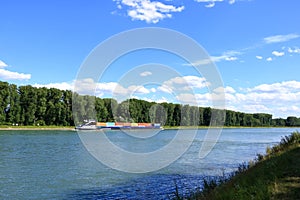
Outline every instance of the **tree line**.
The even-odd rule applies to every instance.
[[[40,88],[33,87],[29,85],[19,87],[14,84],[0,81],[0,125],[27,125],[42,126],[46,125],[67,126],[73,126],[82,122],[86,119],[93,119],[103,122],[111,122],[115,121],[122,122],[131,122],[160,123],[165,126],[204,126],[215,125],[256,127],[261,126],[300,126],[300,118],[291,116],[286,119],[280,118],[272,119],[272,114],[260,113],[256,113],[252,114],[227,110],[214,109],[209,107],[200,107],[188,105],[182,105],[174,103],[160,103],[152,102],[136,99],[129,99],[119,103],[115,99],[109,98],[101,98],[85,95],[80,95],[69,90],[61,90],[54,88],[49,89],[44,87]]]

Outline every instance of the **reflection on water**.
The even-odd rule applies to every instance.
[[[274,129],[263,128],[265,129],[224,129],[219,141],[209,155],[203,159],[197,158],[206,130],[200,129],[192,145],[186,153],[174,163],[167,167],[156,172],[145,174],[130,174],[113,170],[100,163],[87,152],[76,133],[71,131],[0,131],[0,199],[169,199],[174,195],[176,184],[180,194],[186,194],[201,187],[202,176],[217,176],[235,169],[241,163],[254,159],[257,153],[264,153],[267,146],[271,146],[279,142],[282,136],[290,134],[296,129],[281,128]],[[169,143],[177,132],[174,130],[164,130],[153,137],[136,139],[117,131],[110,131],[106,133],[111,141],[128,151],[147,152],[155,150]]]

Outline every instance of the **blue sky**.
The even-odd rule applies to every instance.
[[[1,13],[0,22],[0,80],[19,85],[31,84],[37,86],[56,87],[62,89],[73,89],[76,77],[82,63],[96,46],[110,37],[121,32],[136,28],[153,27],[167,28],[183,33],[196,41],[205,49],[217,66],[224,83],[227,109],[248,112],[262,112],[271,113],[275,117],[300,116],[300,79],[299,75],[300,51],[300,17],[299,13],[300,1],[296,0],[159,0],[67,0],[63,1],[53,0],[10,0],[0,2]],[[201,77],[180,58],[165,52],[159,52],[146,50],[126,55],[115,61],[98,83],[89,83],[88,79],[85,84],[96,84],[98,89],[95,94],[101,97],[111,97],[114,88],[118,87],[131,96],[147,100],[188,103],[192,104],[191,99],[183,94],[175,94],[169,91],[177,84],[178,88],[180,84],[179,78],[184,79],[194,90],[198,105],[203,106],[209,106],[212,98],[205,85],[205,77]],[[166,65],[181,73],[178,77],[171,77],[160,85],[122,85],[121,77],[135,67],[150,62]],[[137,75],[142,79],[151,75],[151,65]]]

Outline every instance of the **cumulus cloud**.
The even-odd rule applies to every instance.
[[[271,53],[275,56],[279,57],[284,56],[285,53],[283,52],[274,51]]]
[[[26,74],[22,73],[9,71],[5,69],[0,69],[0,78],[4,80],[27,80],[31,79],[31,75],[30,74]]]
[[[288,51],[290,53],[296,53],[300,54],[300,48],[298,47],[290,48],[289,46]]]
[[[152,75],[152,72],[148,71],[146,71],[141,73],[140,72],[140,76],[144,77]]]
[[[293,39],[299,38],[300,36],[300,35],[296,34],[288,34],[286,35],[279,35],[271,36],[264,38],[264,42],[267,44],[276,43],[289,41]]]
[[[209,84],[206,80],[205,78],[194,76],[185,76],[181,77],[175,77],[169,80],[165,81],[162,85],[158,87],[158,91],[164,92],[167,93],[182,93],[179,91],[187,91],[191,92],[194,89],[201,89],[207,87]]]
[[[237,91],[233,88],[229,86],[222,88],[218,88],[211,92],[190,94],[192,93],[181,93],[176,96],[176,99],[182,103],[189,104],[195,104],[201,106],[209,106],[214,107],[212,103],[214,101],[219,101],[223,99],[226,103],[226,109],[229,109],[237,111],[252,113],[259,113],[264,112],[268,113],[273,114],[273,117],[285,117],[294,115],[295,116],[300,116],[300,101],[299,103],[300,95],[300,81],[284,81],[286,82],[281,82],[269,84],[263,84],[255,86],[251,88],[243,88]]]
[[[237,91],[229,89],[231,87],[225,87],[225,97],[227,108],[229,108],[238,111],[254,113],[262,112],[266,112],[271,114],[275,117],[285,117],[293,115],[300,116],[300,101],[299,103],[300,95],[300,81],[285,81],[281,82],[269,84],[263,84]],[[197,100],[204,104],[210,102],[213,98],[217,99],[217,91],[213,91],[213,95],[209,95],[208,93],[197,95]]]
[[[268,84],[263,84],[250,88],[245,89],[245,92],[235,92],[229,102],[227,98],[227,104],[232,107],[235,107],[235,110],[254,113],[257,112],[267,112],[275,115],[273,117],[286,117],[292,115],[300,116],[300,110],[290,108],[295,105],[295,108],[300,106],[299,97],[300,99],[300,82],[296,81],[286,81],[282,82]],[[290,109],[285,109],[289,107]]]
[[[161,20],[165,18],[169,18],[173,17],[171,13],[177,12],[181,12],[184,10],[184,6],[181,6],[177,7],[173,5],[168,5],[163,3],[159,1],[141,0],[114,0],[117,4],[118,9],[123,9],[125,6],[127,9],[127,15],[133,19],[134,20],[139,20],[144,21],[148,23],[157,23]]]
[[[42,88],[42,87],[51,88],[56,88],[62,90],[73,90],[74,86],[73,83],[63,82],[59,83],[55,83],[41,84],[33,84],[33,87]]]
[[[31,74],[27,74],[23,73],[15,72],[5,69],[5,68],[9,66],[4,62],[0,60],[0,79],[7,80],[27,80],[31,79]]]
[[[236,90],[229,86],[224,87],[226,88],[222,87],[221,87],[214,89],[214,91],[212,92],[217,93],[225,93],[223,92],[231,94],[236,93]]]
[[[75,86],[75,91],[81,94],[93,94],[100,97],[104,95],[123,96],[129,96],[133,94],[147,94],[151,91],[142,86],[132,85],[131,85],[127,87],[123,86],[116,82],[105,82],[97,83],[93,81],[95,80],[89,79],[85,79],[81,80],[77,80]]]
[[[38,87],[55,88],[63,90],[71,90],[83,95],[94,95],[98,97],[100,97],[104,95],[115,96],[123,95],[123,96],[135,94],[147,94],[151,92],[156,92],[155,88],[148,89],[142,86],[132,85],[131,85],[127,87],[123,86],[116,82],[104,82],[98,83],[94,81],[94,80],[90,78],[86,78],[86,79],[71,81],[73,82],[50,83],[46,84],[33,84],[34,87]]]
[[[257,59],[262,60],[264,58],[261,56],[256,56]]]
[[[266,92],[270,93],[281,92],[288,93],[288,92],[296,90],[300,92],[300,82],[294,81],[285,81],[280,83],[266,84],[262,84],[258,86],[254,87],[250,89],[248,89],[248,91],[253,92]]]
[[[266,60],[270,62],[271,61],[273,60],[272,57],[268,57]]]

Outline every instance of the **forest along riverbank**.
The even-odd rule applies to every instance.
[[[4,101],[0,101],[0,125],[12,125],[14,124],[35,126],[33,125],[48,126],[56,125],[59,126],[73,126],[75,122],[80,123],[88,119],[92,119],[105,122],[110,122],[123,120],[127,122],[136,121],[134,122],[156,123],[160,123],[165,126],[200,126],[219,125],[223,121],[225,126],[253,126],[257,127],[284,126],[289,127],[300,126],[300,118],[289,116],[285,119],[281,118],[273,118],[272,114],[264,113],[245,113],[237,111],[216,109],[208,107],[202,107],[169,103],[158,103],[135,99],[129,99],[119,102],[115,99],[111,98],[101,98],[93,96],[80,95],[67,90],[61,90],[53,88],[48,89],[44,87],[40,88],[34,87],[30,85],[23,86],[19,86],[0,81],[0,86],[1,90],[0,97]],[[155,111],[150,111],[153,106],[158,106],[162,108]],[[74,114],[73,103],[78,104]],[[124,109],[129,105],[129,110]],[[211,116],[215,116],[212,122]],[[94,119],[96,115],[98,119]],[[130,112],[130,117],[127,116]]]

